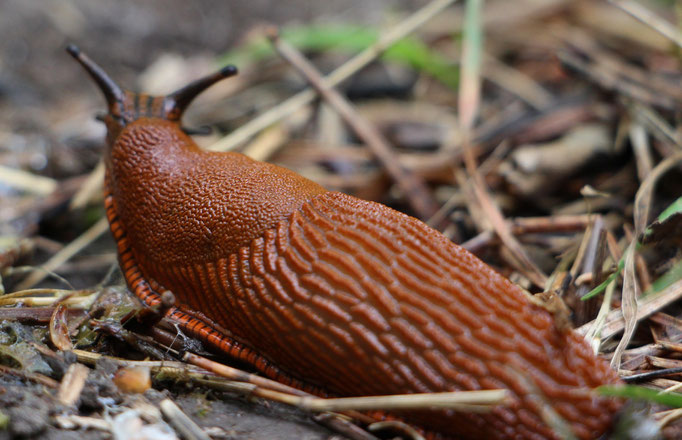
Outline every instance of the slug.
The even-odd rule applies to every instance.
[[[437,410],[403,411],[396,416],[423,429],[433,438],[481,439],[560,438],[550,425],[563,426],[578,439],[590,439],[608,433],[621,402],[596,396],[590,388],[618,382],[618,377],[576,332],[558,327],[550,313],[529,301],[523,291],[468,252],[418,220],[380,204],[329,191],[291,171],[232,152],[222,153],[202,151],[180,127],[182,112],[199,93],[237,70],[228,66],[162,98],[124,91],[94,62],[72,45],[67,49],[96,82],[108,102],[106,151],[105,205],[111,231],[117,243],[120,264],[129,288],[150,307],[160,303],[160,292],[173,291],[178,303],[167,313],[182,323],[182,329],[218,353],[246,362],[266,376],[322,395],[355,396],[505,388],[511,393],[511,403],[483,414]]]

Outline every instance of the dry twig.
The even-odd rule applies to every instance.
[[[682,33],[673,25],[662,19],[640,4],[631,0],[607,0],[612,4],[616,6],[647,25],[675,43],[678,47],[682,47]]]
[[[372,152],[381,162],[391,177],[397,184],[405,195],[412,208],[420,218],[425,219],[429,218],[437,211],[437,207],[425,184],[413,174],[402,167],[398,162],[392,149],[381,133],[365,119],[359,116],[351,104],[327,82],[312,64],[296,49],[279,38],[274,30],[269,36],[277,51],[294,67],[298,70],[321,96],[333,107],[360,138],[364,140]]]
[[[83,208],[90,200],[94,199],[97,194],[101,194],[103,187],[103,182],[105,174],[104,161],[100,160],[96,167],[89,174],[86,180],[73,197],[69,205],[70,209],[74,209]]]
[[[39,268],[35,269],[32,273],[17,286],[17,290],[21,290],[28,289],[40,282],[52,272],[59,268],[59,266],[67,261],[77,254],[108,230],[108,223],[106,218],[102,218],[80,236],[74,240],[51,258]]]
[[[478,17],[480,5],[477,1],[467,5],[467,13],[472,15],[467,21],[473,27],[465,29],[462,68],[458,106],[464,141],[464,162],[479,206],[484,211],[494,230],[516,259],[514,266],[538,287],[544,288],[547,280],[546,276],[528,256],[519,243],[510,231],[501,212],[488,193],[486,184],[478,171],[471,141],[473,124],[477,113],[480,99],[480,78],[481,48],[480,21]]]
[[[13,168],[0,165],[0,182],[22,191],[27,191],[40,196],[44,196],[53,192],[57,187],[57,182],[53,179],[37,175],[24,171]]]
[[[76,403],[79,398],[90,370],[85,366],[79,363],[75,363],[70,365],[59,386],[57,397],[60,403],[66,406],[70,406]]]
[[[184,439],[189,440],[211,440],[209,436],[190,418],[170,399],[165,399],[160,402],[160,409],[167,421],[173,426],[175,430],[179,432]]]
[[[624,280],[621,309],[625,323],[624,334],[617,347],[611,362],[612,366],[619,368],[622,354],[632,338],[638,319],[637,314],[638,310],[638,298],[640,294],[640,286],[636,279],[635,260],[636,245],[639,239],[644,232],[648,221],[652,203],[654,187],[660,177],[682,162],[682,152],[661,161],[642,183],[635,197],[634,216],[635,229],[633,238],[625,253],[625,264],[623,275]]]
[[[59,383],[53,379],[49,377],[39,373],[34,373],[28,372],[15,368],[8,367],[0,364],[0,373],[4,374],[8,374],[46,386],[49,388],[56,389],[59,387]]]
[[[327,84],[331,87],[338,85],[374,60],[397,41],[413,32],[445,9],[458,0],[434,0],[383,35],[378,41],[349,60],[344,64],[336,69],[325,78]],[[253,136],[257,133],[313,101],[317,95],[314,90],[308,89],[290,98],[257,117],[214,144],[209,149],[215,151],[225,151],[233,149]]]

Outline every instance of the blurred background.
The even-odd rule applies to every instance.
[[[58,159],[70,136],[81,136],[71,130],[96,127],[88,125],[92,118],[81,118],[96,108],[101,108],[101,97],[77,65],[65,54],[64,49],[69,42],[76,44],[92,57],[122,86],[140,90],[150,85],[141,79],[146,69],[163,59],[184,60],[183,73],[172,72],[164,74],[164,63],[154,73],[152,88],[161,89],[170,75],[172,83],[165,86],[166,92],[184,81],[206,73],[220,64],[220,57],[233,48],[250,41],[262,25],[308,26],[335,23],[345,23],[380,28],[424,1],[410,0],[333,0],[322,2],[299,0],[280,2],[258,0],[245,2],[159,0],[141,2],[133,1],[100,1],[0,0],[0,153],[13,152],[14,162],[3,155],[3,163],[24,167],[28,154],[36,153],[29,160],[31,170],[57,176],[77,170],[60,169],[58,165],[48,166],[49,159]]]
[[[327,187],[385,203],[428,221],[457,242],[463,243],[490,228],[462,186],[460,110],[475,115],[473,129],[477,157],[486,171],[486,180],[502,212],[509,216],[538,216],[603,212],[617,230],[632,212],[631,202],[640,180],[657,160],[674,152],[672,115],[682,99],[676,45],[657,28],[661,22],[673,27],[679,10],[674,2],[655,0],[642,3],[659,22],[645,23],[611,1],[526,0],[484,2],[478,28],[484,37],[479,44],[481,96],[462,108],[461,90],[476,90],[476,85],[459,84],[465,2],[455,1],[341,85],[340,90],[355,103],[359,114],[383,133],[401,165],[426,185],[433,206],[443,207],[437,215],[416,211],[400,186],[333,110],[318,100],[239,140],[225,140],[256,118],[307,87],[306,81],[275,53],[264,34],[268,26],[279,26],[284,40],[301,49],[324,74],[337,68],[429,2],[416,0],[249,2],[197,1],[94,1],[0,0],[0,162],[2,174],[19,169],[29,181],[19,184],[0,178],[0,234],[27,236],[36,234],[53,252],[102,216],[101,191],[82,192],[85,184],[99,181],[99,175],[88,177],[100,160],[105,128],[93,117],[104,110],[104,100],[83,70],[63,50],[68,43],[76,43],[123,87],[154,94],[168,93],[225,64],[235,63],[241,74],[209,89],[189,109],[183,121],[189,129],[212,128],[211,134],[195,137],[204,148],[219,145],[291,168]],[[527,245],[545,271],[551,272],[566,243],[554,247]],[[633,120],[651,138],[646,155],[628,147]],[[475,250],[490,261],[501,263],[496,247],[487,242]],[[581,191],[587,186],[611,195],[587,201]],[[101,269],[83,279],[75,283],[86,286],[101,276]],[[642,115],[649,108],[662,111],[652,122]],[[666,199],[675,197],[678,186],[671,186]],[[110,249],[102,261],[113,261]]]
[[[203,147],[229,149],[290,168],[330,188],[382,203],[421,218],[531,292],[555,292],[571,310],[566,319],[585,335],[598,315],[605,321],[600,350],[610,358],[623,330],[622,320],[606,313],[621,306],[627,273],[642,293],[640,307],[652,313],[625,342],[621,374],[655,373],[679,366],[682,308],[674,302],[682,288],[682,155],[681,3],[671,0],[492,0],[467,3],[481,5],[480,15],[466,14],[464,1],[455,1],[337,87],[355,105],[357,116],[375,126],[390,146],[390,157],[383,159],[322,100],[280,114],[273,122],[239,137],[259,117],[306,88],[308,83],[272,49],[265,36],[270,25],[279,26],[283,40],[301,50],[325,74],[342,65],[431,2],[425,0],[225,1],[147,0],[0,0],[0,288],[10,292],[36,286],[78,289],[122,286],[114,245],[102,219],[101,166],[105,127],[94,116],[106,109],[101,95],[85,72],[63,51],[68,43],[77,44],[122,87],[154,94],[168,93],[228,63],[236,64],[241,74],[209,89],[190,108],[182,121],[188,129],[213,129],[194,138]],[[282,420],[308,418],[287,410],[281,418],[249,402],[245,406],[259,417],[227,420],[254,438],[303,438],[298,423],[283,435]],[[66,434],[50,424],[42,391],[36,388],[33,405],[20,406],[17,414],[30,413],[54,439]],[[129,347],[102,337],[93,349],[115,354],[128,353]],[[423,189],[422,196],[434,209],[419,209],[404,183],[408,180]],[[642,240],[632,267],[623,267],[621,256],[639,236]],[[679,376],[654,377],[646,384],[659,389],[679,386]],[[37,307],[26,311],[30,325],[49,322],[51,314]],[[306,423],[306,438],[327,438],[329,433]],[[657,187],[637,204],[634,198],[645,181]],[[203,400],[184,396],[188,411],[202,412]],[[216,423],[215,415],[247,410],[241,407],[215,412],[201,423]],[[670,438],[681,438],[679,421],[666,428]],[[462,165],[466,146],[474,158],[474,170]],[[10,394],[0,394],[0,411],[14,404]],[[21,298],[0,309],[1,316],[10,316]],[[405,173],[401,177],[386,171],[390,161]],[[63,290],[44,293],[58,299]]]

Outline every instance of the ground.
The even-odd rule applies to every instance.
[[[376,146],[351,128],[321,99],[233,146],[253,157],[287,166],[329,188],[384,203],[426,221],[528,291],[555,315],[562,328],[573,327],[591,341],[608,360],[621,355],[620,375],[658,390],[678,386],[682,332],[680,296],[682,226],[680,172],[680,39],[665,30],[675,29],[674,5],[665,0],[640,1],[655,18],[645,24],[623,11],[631,1],[518,0],[514,9],[507,0],[488,0],[480,20],[465,15],[462,1],[420,26],[417,33],[339,87],[354,103],[359,119],[371,122],[388,141],[390,155],[377,154]],[[195,137],[205,147],[221,142],[305,87],[307,82],[270,49],[264,35],[271,24],[283,26],[284,40],[296,43],[322,72],[329,72],[428,1],[409,0],[251,1],[247,2],[181,1],[3,0],[0,18],[0,220],[0,285],[9,293],[32,286],[55,290],[22,293],[23,297],[0,296],[0,409],[0,438],[95,439],[113,438],[110,428],[78,430],[75,415],[102,422],[108,417],[141,415],[148,426],[159,422],[158,409],[163,398],[171,398],[215,439],[326,439],[343,435],[319,425],[309,414],[269,400],[244,397],[191,383],[187,377],[153,374],[153,387],[140,396],[124,394],[111,382],[116,366],[75,356],[69,344],[97,354],[134,359],[180,359],[180,354],[167,350],[168,341],[119,323],[134,308],[117,265],[114,243],[102,223],[101,175],[92,173],[103,154],[105,129],[94,116],[105,109],[100,93],[64,49],[73,42],[94,59],[123,87],[156,94],[168,92],[229,62],[237,64],[241,74],[214,87],[197,100],[183,120],[190,130],[211,125],[213,133]],[[59,404],[58,388],[77,359],[91,370],[74,406]],[[472,50],[484,61],[479,71],[466,69],[473,63],[462,48],[463,29],[476,22],[486,38]],[[63,261],[33,270],[67,251],[75,239],[89,235],[95,236],[88,245]],[[656,419],[672,418],[664,434],[676,439],[682,428],[663,408],[655,407]],[[41,300],[69,296],[63,309]],[[103,291],[87,315],[79,309]],[[64,326],[50,337],[48,323]],[[164,439],[161,427],[149,438]],[[633,321],[623,319],[623,311],[632,312]],[[170,324],[166,336],[179,337]],[[615,349],[624,334],[629,343]],[[627,324],[639,320],[636,331]]]

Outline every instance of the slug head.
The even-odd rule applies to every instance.
[[[66,49],[83,67],[97,84],[104,95],[108,105],[108,112],[102,119],[108,128],[108,144],[111,145],[125,126],[141,118],[157,118],[180,123],[181,116],[189,105],[199,94],[218,81],[236,74],[238,70],[233,66],[227,66],[211,74],[192,82],[186,86],[166,96],[154,97],[121,89],[106,73],[102,68],[93,61],[76,46],[71,44]]]

